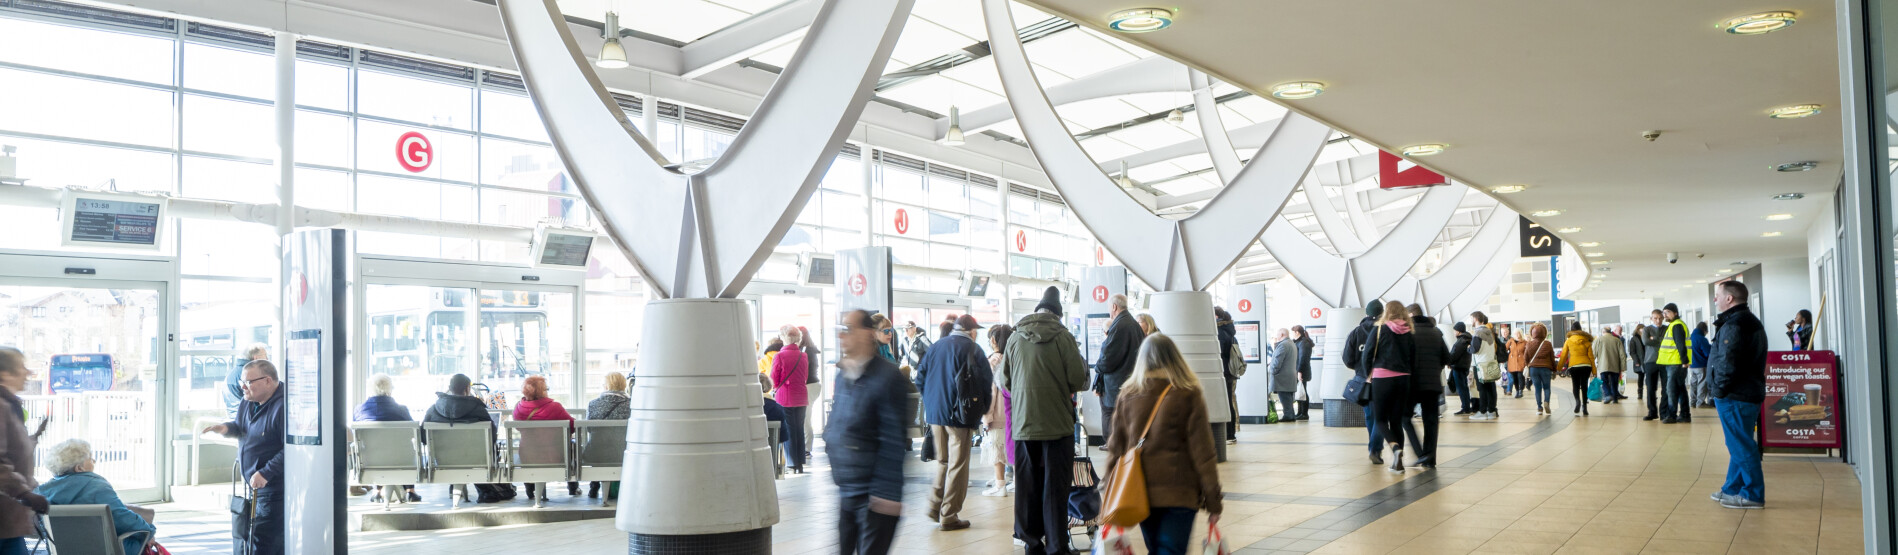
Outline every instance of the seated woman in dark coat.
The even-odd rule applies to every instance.
[[[393,387],[392,379],[386,375],[376,375],[369,380],[373,395],[365,400],[356,410],[353,416],[354,421],[403,422],[414,421],[408,408],[396,402],[392,397]],[[396,500],[403,502],[420,502],[421,498],[415,491],[413,485],[403,485],[404,495]],[[377,486],[376,491],[370,500],[373,504],[383,502],[382,486]]]

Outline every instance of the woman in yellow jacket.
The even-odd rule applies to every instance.
[[[1575,413],[1585,416],[1589,415],[1587,391],[1589,380],[1593,373],[1594,367],[1593,336],[1583,330],[1579,322],[1571,322],[1569,330],[1560,357],[1559,363],[1566,372],[1573,386],[1576,404]]]

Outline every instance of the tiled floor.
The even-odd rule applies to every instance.
[[[1711,409],[1697,409],[1695,423],[1667,425],[1639,420],[1644,411],[1635,404],[1592,405],[1593,417],[1573,417],[1564,398],[1556,416],[1536,416],[1529,398],[1502,400],[1502,420],[1483,422],[1448,416],[1443,419],[1439,469],[1396,474],[1367,462],[1363,429],[1327,428],[1316,422],[1245,426],[1220,471],[1227,498],[1221,527],[1234,554],[1314,553],[1546,554],[1555,553],[1862,553],[1859,484],[1849,467],[1832,458],[1771,455],[1767,457],[1767,510],[1727,510],[1706,498],[1725,479],[1726,451]],[[623,553],[626,539],[608,520],[431,532],[352,533],[351,553],[373,555],[512,554],[525,545],[572,552]],[[969,496],[963,515],[975,525],[964,531],[941,532],[922,518],[932,466],[910,459],[905,514],[896,544],[898,553],[1018,554],[1011,541],[1013,498]],[[773,530],[775,553],[832,553],[836,542],[835,489],[821,470],[778,482],[782,520]],[[173,526],[187,552],[219,553],[215,518],[200,519],[197,526]],[[987,469],[971,469],[979,485],[989,478]]]

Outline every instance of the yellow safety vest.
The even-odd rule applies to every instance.
[[[1676,328],[1681,330],[1680,337],[1686,337],[1684,322],[1678,319],[1670,323],[1663,333],[1659,352],[1656,363],[1662,365],[1681,365],[1686,361],[1691,361],[1691,352],[1683,345],[1676,345],[1674,338],[1674,332]]]

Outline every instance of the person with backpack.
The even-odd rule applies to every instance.
[[[1227,423],[1225,440],[1229,444],[1237,444],[1236,437],[1238,427],[1238,412],[1236,402],[1236,382],[1244,372],[1245,364],[1243,357],[1237,350],[1236,328],[1231,316],[1223,307],[1214,306],[1217,333],[1220,349],[1223,373],[1231,418]]]
[[[1596,359],[1593,348],[1595,338],[1583,329],[1579,321],[1571,321],[1569,331],[1559,357],[1559,366],[1571,380],[1576,403],[1574,413],[1584,416],[1589,415],[1587,393],[1589,381],[1593,374]]]
[[[1477,412],[1470,419],[1475,420],[1494,420],[1498,417],[1496,411],[1497,395],[1497,382],[1502,378],[1503,368],[1497,353],[1501,343],[1486,314],[1479,311],[1470,314],[1470,322],[1474,330],[1468,347],[1478,396]]]
[[[970,522],[959,517],[969,484],[969,460],[972,436],[991,404],[992,370],[981,348],[974,340],[976,330],[982,329],[973,316],[964,314],[956,321],[955,332],[941,339],[921,360],[916,368],[926,416],[938,457],[927,513],[930,519],[939,523],[942,532],[970,528]]]
[[[1012,401],[1012,438],[1016,441],[1017,491],[1015,506],[1015,538],[1024,542],[1026,554],[1042,552],[1052,555],[1068,553],[1068,500],[1072,486],[1076,415],[1072,396],[1087,390],[1087,370],[1076,340],[1062,321],[1061,290],[1050,285],[1032,313],[1019,320],[1004,349],[1003,385]]]
[[[1414,409],[1404,408],[1406,431],[1410,436],[1413,452],[1416,456],[1415,464],[1425,469],[1434,469],[1442,398],[1445,390],[1443,372],[1450,355],[1444,336],[1434,318],[1429,317],[1419,304],[1414,303],[1405,307],[1412,317],[1411,339],[1414,347],[1410,376],[1411,405],[1419,407],[1423,432],[1419,437],[1409,424],[1409,414]]]
[[[1383,307],[1380,301],[1373,300],[1364,309],[1366,316],[1347,334],[1342,356],[1346,367],[1353,370],[1354,374],[1352,381],[1358,382],[1363,389],[1368,389],[1371,369],[1362,364],[1367,342],[1376,327],[1376,322],[1383,314]],[[1381,454],[1381,434],[1373,403],[1361,403],[1347,395],[1345,400],[1362,405],[1368,440],[1369,459],[1374,466],[1384,464]]]

